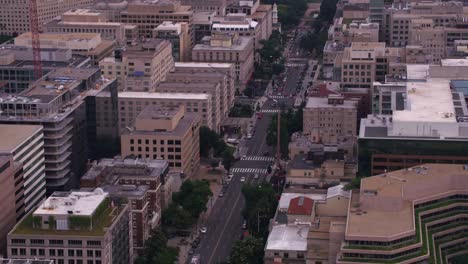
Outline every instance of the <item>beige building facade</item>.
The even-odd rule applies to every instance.
[[[330,96],[327,98],[318,98],[310,97],[304,110],[303,130],[304,134],[308,134],[312,141],[327,144],[331,144],[346,141],[351,141],[355,140],[357,131],[357,113],[356,102],[351,100],[346,100],[341,96],[328,95]]]
[[[181,22],[175,23],[171,21],[165,21],[153,30],[153,38],[164,39],[170,41],[172,45],[172,53],[174,61],[179,61],[183,62],[191,60],[191,50],[192,46],[190,32],[190,25],[185,22]]]
[[[19,34],[30,31],[29,1],[25,0],[17,0],[13,1],[9,0],[1,0],[0,3],[1,8],[0,9],[0,35],[7,35],[12,36],[15,34]],[[53,1],[41,0],[37,1],[38,19],[38,23],[40,27],[54,18],[72,9],[77,9],[91,6],[94,2],[94,0],[73,0]]]
[[[132,126],[134,123],[139,113],[146,107],[150,105],[153,105],[165,107],[173,107],[184,106],[187,113],[191,112],[200,114],[202,119],[202,125],[206,126],[214,130],[212,118],[214,109],[212,107],[212,98],[210,94],[203,94],[171,93],[127,92],[121,92],[118,94],[119,114],[119,127],[121,132],[128,126]]]
[[[240,89],[242,91],[253,73],[254,59],[253,39],[250,37],[239,37],[237,33],[214,33],[209,37],[203,38],[202,43],[195,45],[192,51],[192,60],[198,62],[212,62],[233,63],[235,66],[235,71],[236,81]]]
[[[166,159],[169,163],[169,167],[180,171],[189,177],[193,175],[199,168],[200,161],[199,144],[199,131],[201,124],[201,119],[199,114],[185,112],[185,107],[161,107],[152,105],[145,108],[137,117],[134,126],[124,132],[121,137],[121,153],[123,157],[133,155],[139,158],[152,159]]]

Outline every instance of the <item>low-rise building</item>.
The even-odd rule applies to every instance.
[[[142,255],[145,241],[150,237],[150,231],[159,225],[161,218],[163,196],[163,185],[167,177],[169,167],[167,161],[163,160],[123,159],[103,159],[97,162],[94,162],[89,170],[81,179],[81,188],[101,188],[106,192],[108,192],[111,198],[123,198],[129,200],[133,222],[133,245],[134,255]]]
[[[10,168],[19,167],[15,172],[14,183],[14,191],[19,193],[16,196],[15,201],[12,205],[16,207],[14,216],[18,220],[31,210],[39,205],[46,197],[46,177],[45,172],[46,166],[44,152],[44,143],[45,141],[43,128],[39,125],[28,125],[24,124],[20,125],[4,124],[0,124],[0,138],[3,138],[0,142],[0,156],[12,157],[12,161],[8,163]]]
[[[169,167],[185,174],[190,177],[198,171],[200,162],[199,143],[199,131],[201,124],[201,118],[198,113],[186,112],[184,106],[168,107],[161,107],[152,105],[144,108],[136,119],[133,127],[129,127],[121,136],[121,142],[122,156],[125,157],[132,155],[139,158],[152,159],[166,159],[169,163]]]
[[[237,33],[214,33],[214,31],[210,37],[204,37],[201,44],[195,45],[192,51],[192,60],[198,62],[223,62],[235,64],[235,74],[236,78],[235,80],[240,90],[244,89],[253,72],[254,58],[253,39],[250,37],[239,37]]]
[[[132,246],[133,248],[132,219],[130,213],[130,205],[121,199],[110,200],[109,194],[98,188],[91,192],[85,191],[55,192],[32,213],[23,218],[8,234],[8,256],[15,258],[23,258],[27,259],[36,258],[54,260],[55,263],[77,263],[79,259],[84,263],[110,263],[126,264],[134,262]]]
[[[184,5],[191,6],[195,13],[196,12],[213,12],[218,16],[224,16],[226,12],[226,7],[229,1],[227,0],[183,0],[180,2]]]
[[[106,57],[111,55],[118,43],[114,40],[106,40],[102,39],[99,33],[41,33],[39,36],[41,48],[50,49],[71,49],[72,54],[85,56],[89,57],[93,66],[99,65],[99,61]],[[14,44],[20,46],[31,48],[32,46],[32,39],[31,32],[27,32],[20,35],[14,39]]]
[[[237,32],[241,36],[245,36],[252,37],[254,41],[254,50],[260,49],[261,45],[260,41],[262,40],[261,30],[261,26],[258,22],[254,21],[245,14],[239,13],[241,14],[235,14],[231,13],[222,18],[218,18],[214,22],[211,29],[215,32]]]
[[[467,234],[463,231],[466,227],[466,211],[468,180],[468,166],[459,164],[425,164],[420,166],[389,172],[376,176],[361,179],[360,190],[353,191],[351,196],[344,242],[341,246],[336,263],[378,262],[384,259],[389,262],[408,263],[430,262],[437,263],[450,263],[451,258],[466,251]]]
[[[304,109],[303,126],[304,133],[309,135],[313,142],[317,142],[327,144],[332,144],[345,141],[355,141],[357,129],[357,105],[355,100],[345,100],[343,96],[337,95],[329,95],[328,98],[310,97]]]

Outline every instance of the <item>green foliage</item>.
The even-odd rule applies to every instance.
[[[13,39],[14,37],[15,36],[0,35],[0,44],[2,44],[8,41]]]
[[[54,217],[50,215],[48,218],[49,228],[50,229],[52,230],[56,228],[56,221]]]
[[[310,52],[316,51],[315,52],[315,56],[317,57],[321,57],[323,52],[323,49],[328,37],[327,38],[327,33],[326,31],[322,31],[319,33],[313,33],[309,31],[308,33],[301,38],[300,43],[299,43],[301,48]]]
[[[167,239],[163,232],[159,229],[155,229],[151,231],[151,235],[149,239],[145,243],[144,251],[142,255],[138,257],[135,263],[138,264],[173,264],[178,258],[178,249],[172,248],[167,246]]]
[[[350,183],[349,183],[344,186],[344,190],[347,190],[345,191],[356,189],[360,189],[361,179],[362,178],[359,177],[352,179]]]
[[[289,0],[266,0],[261,2],[265,4],[269,4],[278,3],[278,14],[279,20],[284,28],[290,28],[295,26],[299,24],[300,20],[303,16],[307,8],[307,0],[295,0],[293,1]]]
[[[254,111],[252,106],[249,104],[235,103],[233,107],[231,109],[229,115],[231,117],[244,117],[248,118],[252,117]]]
[[[272,34],[268,40],[261,40],[262,48],[258,50],[260,57],[260,63],[255,63],[254,68],[254,78],[271,79],[273,73],[277,75],[281,73],[285,70],[284,63],[284,58],[282,57],[283,49],[283,42],[281,34],[277,31],[273,31]],[[244,92],[245,95],[249,96],[245,90]],[[254,92],[249,92],[252,94]]]
[[[71,215],[73,216],[69,216],[68,219],[69,228],[73,230],[87,230],[91,229],[91,224],[92,222],[90,217],[84,216],[79,216]]]
[[[295,111],[291,109],[281,114],[280,135],[280,139],[281,143],[280,147],[281,153],[283,157],[288,157],[288,147],[290,140],[291,136],[294,132],[303,131],[303,105]],[[268,128],[266,141],[269,146],[276,146],[277,142],[277,116],[274,116]]]
[[[266,238],[268,235],[268,230],[269,220],[274,217],[278,202],[276,193],[274,189],[271,184],[262,184],[264,185],[255,186],[247,185],[243,187],[242,192],[245,199],[246,203],[245,207],[242,213],[244,218],[248,221],[249,232],[255,236]]]
[[[210,167],[213,169],[211,170],[215,170],[219,165],[219,160],[215,159],[211,159],[210,162]]]
[[[237,241],[234,246],[232,250],[231,254],[229,258],[229,264],[262,264],[263,262],[264,251],[263,249],[264,247],[262,239],[253,237],[248,237],[241,241]]]
[[[234,149],[232,148],[226,148],[222,155],[222,162],[225,169],[225,170],[229,171],[233,164],[235,160],[234,159],[233,155]]]
[[[30,215],[25,221],[26,221],[30,222],[32,227],[35,228],[41,228],[42,224],[42,217],[38,216],[34,216]]]
[[[101,203],[95,210],[94,214],[92,216],[91,223],[93,226],[97,226],[101,224],[103,222],[103,218],[109,213],[111,200],[109,198],[105,198]]]
[[[455,257],[451,259],[451,263],[456,264],[464,264],[468,263],[468,254],[464,254],[466,255],[460,255]]]
[[[210,152],[213,151],[214,156],[219,157],[220,157],[227,147],[228,147],[220,136],[214,131],[203,125],[200,129],[200,155],[203,157],[208,157],[210,156]]]
[[[172,202],[167,209],[164,210],[162,214],[162,223],[165,228],[186,229],[195,223],[201,213],[206,210],[206,205],[212,193],[210,187],[209,182],[205,180],[198,180],[192,181],[188,180],[183,183],[179,192],[174,193],[172,197]]]

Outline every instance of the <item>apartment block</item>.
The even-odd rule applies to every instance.
[[[133,252],[132,219],[130,213],[130,205],[121,199],[113,199],[101,189],[98,188],[91,192],[87,191],[55,192],[32,213],[21,220],[10,232],[8,236],[8,255],[13,258],[29,259],[33,258],[54,260],[54,263],[107,263],[128,264],[134,261]]]
[[[406,82],[388,82],[387,85],[394,85],[392,93],[388,92],[384,102],[390,105],[385,107],[390,113],[381,115],[375,114],[361,120],[358,143],[359,157],[359,175],[372,175],[427,163],[466,163],[468,159],[464,150],[468,147],[467,119],[468,111],[463,93],[450,88],[452,80],[460,80],[464,79],[468,71],[466,59],[443,59],[440,65],[407,65]]]
[[[357,110],[356,101],[350,100],[346,100],[341,96],[329,95],[328,98],[324,98],[312,97],[308,99],[306,106],[304,109],[304,118],[303,127],[304,134],[308,134],[313,142],[320,142],[325,144],[336,143],[343,141],[354,141],[357,133]]]
[[[210,94],[212,99],[212,113],[213,115],[211,119],[213,123],[211,124],[215,131],[219,132],[220,130],[221,122],[224,117],[223,113],[223,109],[221,107],[221,100],[226,100],[226,94],[222,94],[221,87],[219,83],[215,83],[183,82],[175,81],[173,82],[167,81],[160,83],[157,88],[156,87],[157,92],[166,93],[171,93],[204,94]]]
[[[0,35],[7,35],[12,36],[16,34],[21,34],[30,31],[29,1],[25,0],[12,1],[8,0],[1,0],[0,4],[2,7],[0,10],[0,24],[2,25],[0,28]],[[72,9],[77,9],[91,6],[94,2],[94,0],[66,0],[62,1],[37,1],[38,19],[38,23],[40,27],[54,18]]]
[[[44,144],[45,140],[43,128],[39,125],[10,125],[0,124],[0,138],[2,138],[0,145],[0,156],[6,155],[12,157],[14,163],[19,165],[23,174],[19,174],[23,179],[15,178],[15,191],[22,189],[23,197],[17,197],[16,202],[17,206],[17,218],[21,217],[32,209],[37,206],[45,199],[46,195],[45,164]]]
[[[214,130],[212,118],[214,109],[212,109],[212,98],[210,94],[167,93],[131,92],[121,92],[118,94],[119,116],[119,125],[121,133],[127,127],[133,126],[137,116],[144,108],[150,105],[154,105],[164,107],[175,107],[184,106],[186,112],[199,113],[202,119],[202,124]]]
[[[120,12],[120,22],[127,24],[137,25],[140,37],[145,38],[151,38],[153,29],[160,25],[165,21],[180,22],[184,22],[188,24],[191,38],[191,43],[194,43],[194,38],[193,31],[191,27],[193,23],[193,11],[191,6],[181,5],[180,0],[145,1],[138,0],[128,3],[128,5],[124,11]]]
[[[2,92],[17,94],[27,89],[34,80],[34,74],[32,50],[31,48],[7,44],[5,44],[0,46],[0,81],[4,81],[6,85],[2,88]],[[91,62],[90,58],[78,55],[73,55],[71,49],[55,49],[41,48],[40,56],[41,54],[42,71],[44,75],[56,68],[66,67],[77,68],[85,68],[90,66]]]
[[[2,213],[0,216],[0,254],[6,257],[6,238],[8,233],[14,226],[16,222],[16,215],[17,217],[16,209],[24,205],[21,196],[19,201],[16,200],[18,196],[14,193],[18,190],[20,195],[23,195],[22,186],[17,189],[15,182],[18,181],[22,184],[22,171],[21,164],[14,162],[11,156],[0,156],[0,187],[2,191],[0,195],[1,202],[0,209]]]
[[[60,34],[56,33],[41,33],[39,37],[40,38],[41,48],[48,49],[70,49],[74,55],[80,55],[89,57],[93,66],[98,66],[100,60],[112,54],[116,46],[116,40],[103,40],[99,33],[64,33]],[[32,42],[31,31],[20,35],[14,39],[15,45],[31,48],[32,46]]]
[[[123,45],[127,43],[125,31],[125,26],[123,23],[113,22],[109,22],[104,13],[93,11],[89,9],[75,9],[66,12],[42,26],[45,33],[99,33],[102,39],[109,40],[116,40],[118,44]]]
[[[227,5],[229,2],[229,0],[183,0],[180,2],[184,5],[191,6],[194,12],[215,12],[216,16],[224,16],[226,13],[226,9]]]
[[[103,160],[93,162],[92,166],[88,171],[81,179],[81,188],[101,188],[106,192],[108,192],[111,198],[119,198],[128,199],[131,206],[131,211],[133,222],[133,248],[135,256],[142,254],[145,241],[150,237],[150,231],[158,226],[161,220],[163,185],[169,169],[168,162],[164,160],[123,159],[101,159]]]
[[[165,21],[153,30],[153,38],[164,39],[170,41],[172,45],[172,54],[174,61],[182,62],[191,60],[191,41],[190,37],[189,24],[185,23],[176,23],[169,21]]]
[[[192,60],[198,62],[222,62],[235,64],[235,69],[236,83],[240,91],[244,89],[253,72],[254,58],[253,39],[250,37],[239,37],[237,33],[231,33],[227,34],[223,33],[214,33],[209,37],[203,38],[202,43],[195,45],[192,51]]]
[[[172,56],[171,42],[164,40],[150,40],[142,43],[138,43],[127,47],[125,51],[120,50],[116,50],[113,57],[109,57],[105,58],[99,62],[101,73],[104,77],[112,79],[117,79],[119,83],[119,91],[138,91],[143,92],[154,91],[158,83],[164,80],[166,75],[173,67],[174,63]]]
[[[79,178],[83,175],[87,159],[95,157],[94,149],[101,147],[103,143],[97,140],[101,125],[96,124],[96,107],[92,99],[97,96],[109,97],[109,101],[115,101],[116,93],[117,85],[115,80],[101,79],[99,70],[90,68],[78,69],[60,68],[51,72],[36,82],[28,89],[17,95],[5,95],[0,102],[0,124],[39,125],[43,126],[46,185],[48,193],[58,190],[64,190],[77,187]],[[101,126],[115,126],[111,121],[117,118],[113,109],[107,113],[111,118]],[[109,134],[108,137],[116,137],[116,134]]]
[[[185,112],[184,107],[160,107],[151,105],[146,107],[138,116],[133,127],[128,128],[121,136],[122,156],[125,157],[132,155],[139,158],[152,159],[166,159],[169,163],[169,167],[179,171],[190,177],[198,171],[200,165],[199,142],[199,131],[201,124],[200,114]]]
[[[227,95],[227,103],[222,105],[225,112],[228,112],[234,103],[235,95],[235,78],[236,80],[235,71],[235,65],[231,63],[210,63],[190,62],[188,63],[175,63],[174,68],[174,73],[187,74],[187,76],[204,76],[210,74],[219,74],[223,75],[226,80],[224,85]],[[172,80],[171,79],[173,75],[169,73],[168,80]],[[190,81],[195,81],[194,78],[190,77]]]
[[[451,258],[464,252],[466,248],[467,234],[462,231],[466,226],[464,219],[466,215],[467,187],[468,166],[459,164],[425,164],[362,179],[360,191],[352,191],[351,196],[344,242],[341,247],[336,263],[380,262],[384,259],[389,262],[408,263],[430,262],[435,263],[451,263]]]

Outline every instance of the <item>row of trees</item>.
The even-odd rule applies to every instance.
[[[278,6],[278,17],[281,22],[282,26],[286,29],[291,28],[299,24],[300,20],[303,16],[307,8],[307,0],[293,0],[295,1],[287,0],[266,0],[262,3],[268,4],[272,4],[276,3]]]
[[[246,205],[242,213],[243,217],[247,220],[248,228],[250,235],[240,241],[237,241],[234,246],[229,259],[229,263],[234,264],[263,264],[264,249],[268,234],[269,219],[273,218],[278,204],[277,194],[271,184],[262,184],[264,185],[255,186],[247,185],[243,187],[242,192],[246,202]]]
[[[283,43],[283,37],[279,31],[273,31],[272,34],[268,40],[261,40],[262,48],[257,51],[260,57],[260,61],[255,63],[254,68],[254,78],[271,79],[272,75],[278,75],[284,71],[285,67],[284,65],[285,61],[282,55],[284,50]]]
[[[233,107],[231,109],[229,115],[231,117],[245,117],[249,118],[253,116],[254,111],[253,107],[249,104],[237,103],[235,103]]]
[[[210,188],[209,182],[205,180],[187,180],[182,185],[179,192],[174,193],[172,196],[172,202],[162,213],[162,223],[163,229],[167,232],[175,230],[183,230],[192,226],[198,219],[201,213],[207,209],[206,205],[212,195]]]
[[[280,121],[280,150],[283,157],[288,157],[288,147],[292,134],[299,131],[303,131],[303,111],[304,105],[302,105],[296,110],[289,109],[285,112],[282,111]],[[268,145],[276,147],[277,143],[277,116],[273,116],[268,128],[267,133],[266,141]]]
[[[230,169],[234,162],[233,154],[235,150],[234,148],[228,146],[224,141],[222,137],[212,130],[204,126],[200,128],[200,154],[202,157],[209,158],[214,157],[218,159],[221,159],[225,169],[228,170]]]

